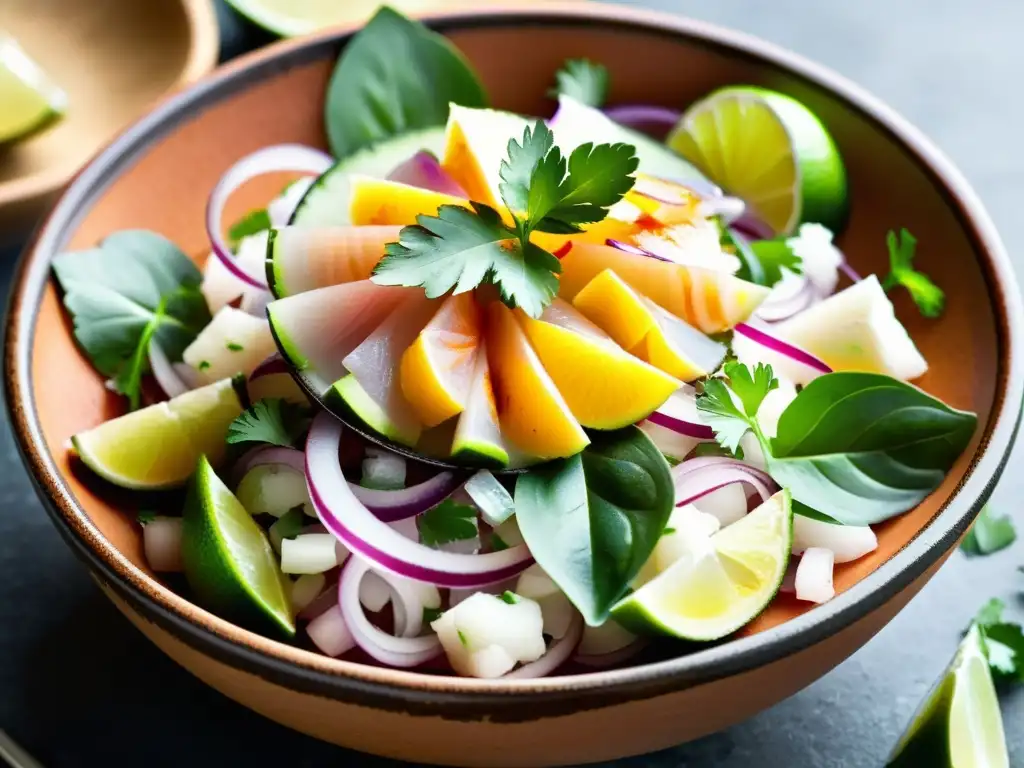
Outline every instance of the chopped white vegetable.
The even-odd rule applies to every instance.
[[[292,183],[277,197],[267,205],[267,211],[272,227],[282,227],[288,224],[295,210],[305,194],[316,180],[317,176],[309,176],[297,180]]]
[[[217,256],[211,253],[206,261],[203,272],[203,280],[200,287],[211,313],[215,313],[241,295],[255,289],[243,283],[228,270]],[[262,274],[266,257],[268,232],[263,231],[244,238],[239,244],[235,258],[240,268],[251,274]]]
[[[851,562],[875,550],[878,545],[877,537],[869,526],[846,526],[817,520],[798,514],[794,516],[792,554],[799,554],[811,548],[824,548],[833,552],[835,563]]]
[[[819,295],[826,296],[833,294],[838,283],[840,266],[845,260],[843,254],[833,243],[833,233],[821,224],[813,223],[806,223],[801,225],[796,235],[787,239],[787,243],[795,255],[800,257],[802,272],[812,284]]]
[[[769,392],[765,397],[757,411],[757,420],[767,438],[776,437],[779,420],[782,414],[797,395],[796,387],[788,380],[778,377],[778,387]]]
[[[363,487],[385,490],[397,490],[405,487],[407,467],[405,458],[389,451],[367,448],[365,457],[362,462],[362,474],[361,483]]]
[[[269,323],[265,317],[257,317],[229,306],[224,306],[214,316],[212,320],[183,352],[182,360],[196,370],[200,384],[211,383],[241,373],[247,376],[268,357],[278,351],[270,330]]]
[[[449,589],[448,604],[450,608],[455,606],[477,593],[482,592],[494,595],[500,595],[507,591],[516,591],[517,578],[513,577],[500,582],[484,586],[479,588],[453,588]]]
[[[715,222],[706,218],[697,218],[692,223],[673,226],[661,229],[656,232],[642,230],[634,236],[636,245],[664,259],[688,266],[698,267],[733,274],[739,270],[742,264],[737,256],[722,250],[720,230]]]
[[[463,489],[480,511],[482,519],[489,525],[493,527],[499,526],[511,517],[514,512],[514,502],[512,497],[502,484],[498,481],[490,471],[485,469],[477,472],[465,483]]]
[[[143,526],[143,543],[145,555],[150,568],[156,572],[179,572],[183,569],[181,555],[182,527],[182,518],[157,516]]]
[[[333,657],[339,656],[355,647],[355,641],[346,625],[339,606],[334,604],[329,609],[309,623],[306,630],[310,638],[320,651],[326,655]]]
[[[695,547],[709,539],[721,526],[719,519],[713,515],[700,511],[693,505],[686,505],[673,509],[665,530],[657,542],[653,554],[656,569],[660,574],[681,558],[694,553]]]
[[[810,352],[838,371],[864,371],[881,373],[905,380],[918,379],[927,369],[927,363],[915,346],[906,330],[896,317],[893,306],[875,275],[871,275],[774,327],[775,335]]]
[[[483,592],[478,592],[445,613],[431,624],[452,666],[459,674],[476,677],[497,677],[511,670],[517,662],[530,662],[539,658],[547,651],[543,635],[543,620],[540,606],[534,601],[520,596],[512,602]]]
[[[617,651],[629,645],[638,638],[615,621],[610,619],[598,627],[584,626],[582,638],[577,649],[578,654],[591,656],[598,656]]]
[[[385,581],[373,571],[369,571],[362,578],[360,583],[359,596],[360,603],[368,612],[375,613],[381,611],[391,600],[391,590]]]
[[[701,512],[714,516],[723,528],[739,520],[747,514],[748,506],[745,486],[741,483],[734,483],[725,486],[708,494],[693,502],[692,506]]]
[[[831,550],[817,547],[811,547],[804,552],[797,567],[795,578],[795,590],[797,599],[822,604],[832,599],[835,595],[833,583],[834,557]]]
[[[326,583],[326,577],[321,573],[316,574],[303,574],[291,584],[291,601],[294,612],[299,613],[314,601],[322,592]]]
[[[309,574],[322,573],[339,565],[347,559],[348,552],[331,533],[312,533],[300,535],[293,539],[284,539],[281,544],[281,571],[290,574]]]
[[[293,508],[301,505],[307,514],[315,514],[308,493],[305,474],[284,465],[268,465],[256,466],[244,475],[235,492],[237,498],[251,515],[266,514],[280,517]]]
[[[519,575],[514,592],[522,597],[536,601],[541,609],[543,620],[543,633],[557,639],[564,637],[572,622],[576,609],[562,591],[539,565],[534,564]]]

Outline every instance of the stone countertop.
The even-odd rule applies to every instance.
[[[59,538],[39,504],[19,460],[5,418],[0,429],[0,725],[49,768],[84,766],[303,766],[344,765],[400,768],[401,764],[341,750],[287,730],[240,707],[182,671],[139,634],[101,594]],[[1018,79],[1024,72],[1024,5],[1003,0],[973,2],[864,0],[853,3],[777,0],[767,3],[744,0],[636,0],[629,4],[682,13],[754,33],[832,67],[883,98],[929,134],[959,165],[988,206],[1021,273],[1024,235],[1014,230],[1024,184],[1024,156],[1018,144],[1024,113]],[[984,599],[1000,595],[1019,616],[1023,542],[988,558],[968,560],[958,552],[907,609],[859,652],[801,693],[744,723],[690,744],[613,764],[621,768],[878,768],[915,708],[954,651],[960,632]],[[1024,694],[1010,692],[1001,696],[1013,764],[1024,764]],[[1024,486],[1018,450],[992,501],[999,510],[1014,512]],[[232,21],[223,26],[226,57],[263,40]],[[6,296],[13,268],[13,253],[0,260],[0,286]]]

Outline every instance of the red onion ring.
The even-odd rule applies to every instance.
[[[646,647],[650,643],[648,638],[639,638],[622,648],[605,654],[577,654],[572,660],[582,665],[595,668],[606,668],[618,665],[632,658]]]
[[[853,282],[860,282],[863,278],[844,260],[839,263],[839,270]]]
[[[443,650],[436,634],[420,637],[413,636],[397,637],[387,633],[372,624],[366,617],[359,599],[359,586],[364,576],[371,571],[369,565],[358,557],[351,557],[344,567],[339,581],[338,602],[346,624],[358,646],[376,660],[393,667],[407,668],[417,666],[438,656]],[[422,622],[422,604],[419,608],[419,621]],[[411,610],[414,606],[408,606],[407,614],[416,612]]]
[[[263,445],[252,449],[243,454],[236,463],[232,474],[238,481],[253,468],[266,465],[278,465],[287,467],[301,473],[305,473],[305,460],[302,452],[293,448]]]
[[[460,481],[452,472],[443,472],[419,484],[403,489],[389,491],[385,490],[371,489],[350,483],[351,490],[357,499],[380,520],[392,522],[416,516],[439,504],[459,487]]]
[[[154,338],[148,345],[148,357],[153,376],[157,383],[169,399],[185,393],[193,388],[191,384],[186,382],[170,362],[166,354]]]
[[[819,358],[808,352],[762,330],[745,323],[739,323],[734,328],[734,332],[738,333],[772,351],[796,361],[824,374],[833,372],[832,368]]]
[[[322,411],[313,421],[306,444],[306,472],[307,484],[314,507],[324,526],[352,551],[379,568],[407,578],[444,587],[472,588],[511,578],[534,562],[525,544],[498,552],[470,555],[439,551],[410,540],[378,518],[356,497],[342,472],[338,459],[343,427],[334,417]]]
[[[272,172],[297,171],[320,175],[332,165],[333,159],[322,151],[298,144],[280,144],[260,149],[242,158],[224,173],[211,192],[206,206],[206,227],[213,251],[230,273],[247,285],[259,289],[268,289],[264,275],[251,275],[239,266],[222,233],[222,220],[225,204],[232,193],[252,178]]]
[[[582,638],[583,628],[582,615],[575,613],[569,627],[563,637],[554,642],[540,658],[504,675],[503,679],[532,679],[548,676],[569,659]]]
[[[469,197],[465,191],[442,167],[436,156],[427,150],[420,150],[410,158],[393,169],[387,177],[390,180],[416,187],[464,198]]]
[[[677,501],[676,506],[685,506],[723,487],[739,482],[747,484],[760,496],[762,502],[770,498],[777,489],[777,484],[767,473],[739,460],[726,457],[700,457],[682,462],[671,470],[675,483]]]
[[[609,118],[622,125],[663,141],[680,120],[682,115],[680,111],[658,106],[642,105],[621,105],[607,108],[603,111]]]
[[[691,387],[684,385],[684,387],[671,395],[667,401],[657,410],[648,416],[646,420],[679,434],[701,440],[714,440],[714,430],[699,420],[695,391]]]
[[[622,241],[614,239],[607,239],[605,245],[627,253],[650,258],[665,262],[671,263],[671,260],[634,245],[626,243]]]
[[[249,377],[250,382],[265,376],[290,373],[289,366],[279,354],[273,354],[257,366],[252,372]]]
[[[760,305],[756,311],[756,315],[767,322],[777,322],[788,318],[806,309],[815,303],[819,298],[808,278],[803,275],[798,275],[793,278],[801,282],[799,289],[790,295],[779,298],[770,298]]]

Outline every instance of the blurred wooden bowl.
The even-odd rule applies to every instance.
[[[167,92],[197,79],[216,64],[219,46],[216,19],[210,0],[3,0],[0,4],[0,29],[13,36],[69,96],[69,110],[62,120],[37,135],[0,149],[0,241],[28,232],[46,205],[75,172],[116,134]]]

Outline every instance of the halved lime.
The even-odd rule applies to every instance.
[[[761,613],[780,588],[789,560],[792,538],[792,514],[790,493],[784,489],[741,519],[714,534],[705,545],[699,547],[617,604],[612,611],[613,618],[634,631],[642,633],[658,632],[693,641],[712,641],[732,633],[748,623]]]
[[[225,452],[225,436],[229,425],[245,408],[238,389],[244,386],[244,380],[225,379],[174,398],[108,421],[90,430],[74,435],[71,439],[74,450],[88,467],[103,478],[119,486],[132,489],[160,489],[182,484],[191,474],[200,455],[207,454],[216,464]]]
[[[24,137],[44,127],[64,114],[67,106],[67,96],[23,50],[12,38],[0,34],[0,144]]]
[[[749,86],[737,86],[718,90],[690,107],[666,140],[669,146],[691,162],[729,193],[745,200],[759,217],[780,234],[793,233],[802,222],[818,222],[836,231],[844,225],[847,212],[847,181],[842,159],[832,138],[817,116],[797,100],[777,92]]]
[[[222,617],[258,627],[272,626],[290,636],[296,632],[286,585],[275,554],[264,532],[216,474],[206,456],[200,456],[190,485],[183,515],[182,560],[186,577],[201,604]]]
[[[1010,768],[999,706],[985,650],[983,631],[973,624],[944,675],[921,705],[887,763],[888,768],[946,767],[951,768]]]
[[[260,27],[280,36],[296,36],[306,34],[333,25],[351,21],[365,21],[383,4],[375,0],[228,0],[229,4],[241,14]],[[438,0],[392,0],[387,4],[407,14],[433,9],[447,4]]]

